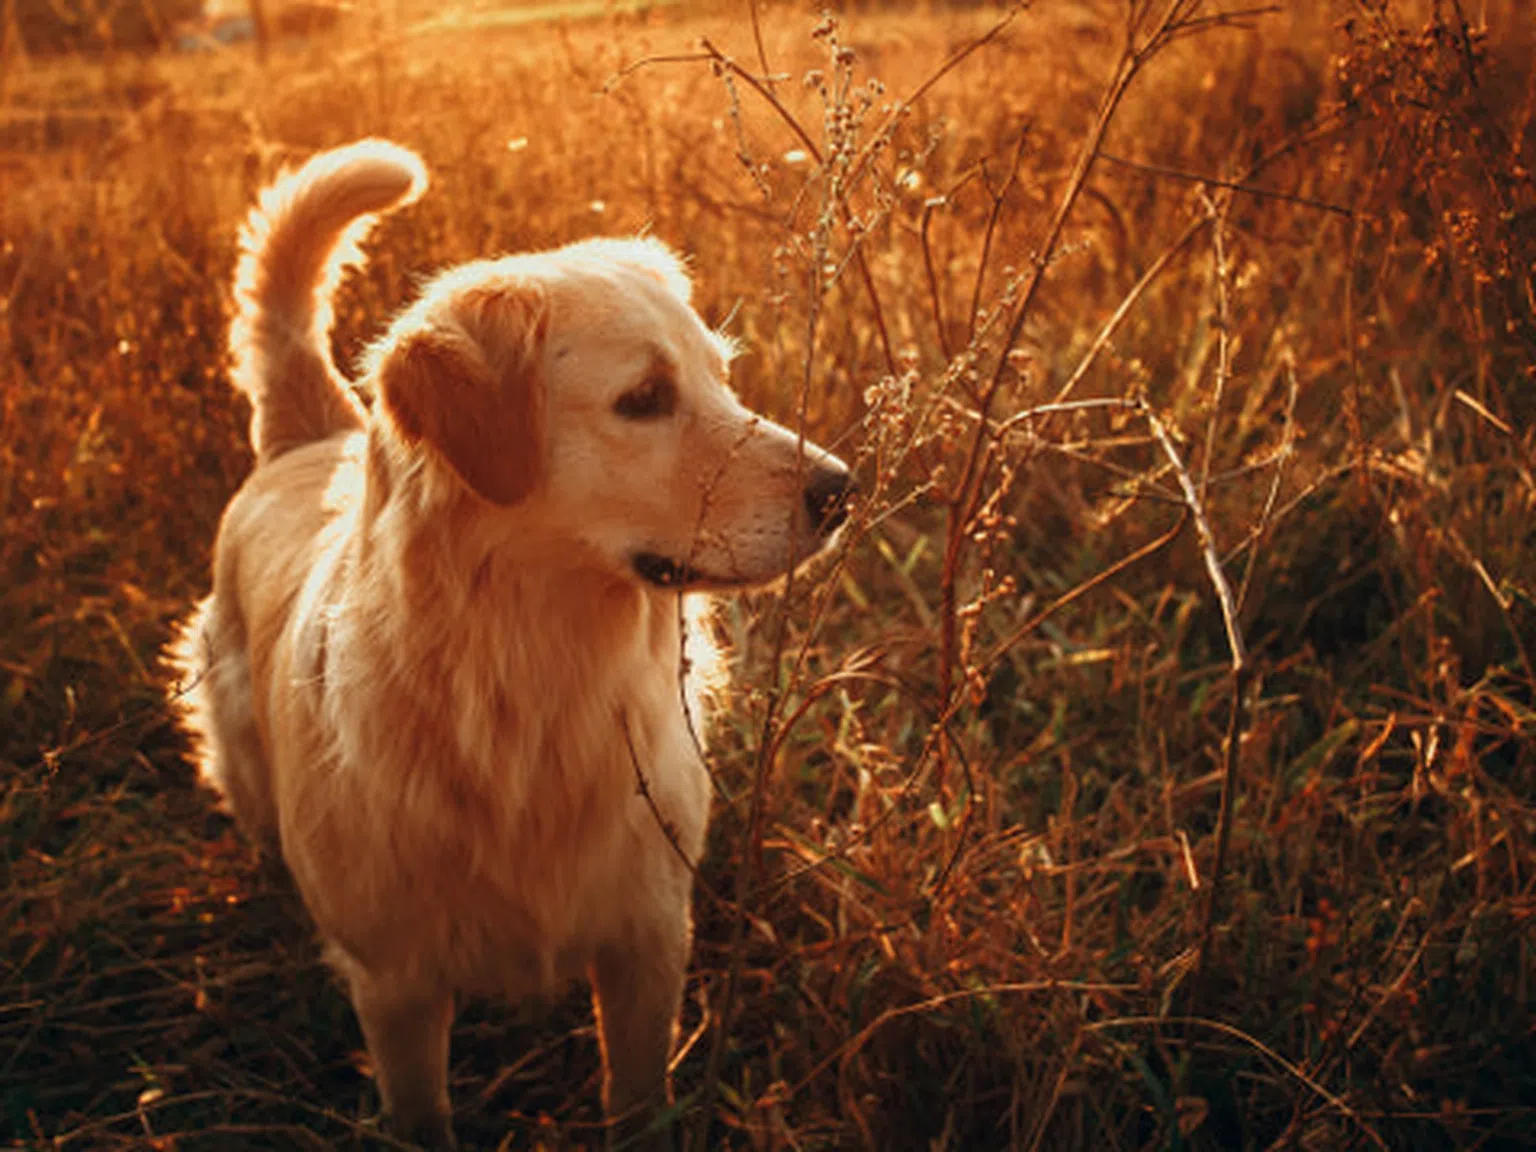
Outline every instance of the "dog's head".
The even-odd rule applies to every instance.
[[[577,541],[591,560],[631,579],[665,587],[726,587],[771,581],[823,547],[846,516],[850,472],[839,459],[744,407],[727,386],[730,344],[706,326],[691,306],[689,277],[669,250],[654,240],[592,240],[553,252],[468,265],[446,274],[401,318],[377,355],[376,385],[386,424],[426,469],[441,470],[492,510],[514,512],[520,528],[540,538]]]

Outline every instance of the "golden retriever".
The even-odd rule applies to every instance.
[[[388,142],[366,141],[320,155],[265,190],[242,235],[231,337],[235,385],[251,399],[255,470],[226,509],[215,546],[212,589],[174,644],[202,769],[247,833],[280,853],[348,989],[373,1061],[386,1120],[402,1136],[439,1146],[453,1145],[447,1084],[449,1033],[456,995],[544,993],[583,973],[592,979],[611,1132],[651,1133],[669,1094],[667,1066],[691,942],[691,869],[703,846],[711,790],[696,738],[711,655],[704,593],[771,581],[826,545],[846,513],[850,473],[840,460],[744,408],[726,385],[732,349],[690,307],[690,280],[678,259],[656,239],[595,239],[551,251],[472,263],[441,274],[394,323],[367,361],[365,408],[330,360],[331,294],[375,216],[416,199],[427,181],[419,158]]]

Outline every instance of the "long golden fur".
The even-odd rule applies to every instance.
[[[446,1081],[449,1031],[456,995],[540,993],[585,973],[594,983],[608,1113],[636,1131],[668,1096],[666,1069],[691,941],[690,869],[703,847],[710,788],[697,746],[710,656],[704,592],[771,580],[822,547],[842,516],[849,475],[840,461],[743,408],[726,386],[730,349],[692,310],[683,266],[656,240],[601,240],[462,266],[435,279],[378,344],[365,372],[373,406],[360,404],[329,359],[330,296],[372,217],[418,197],[427,179],[415,155],[378,140],[324,153],[265,191],[246,228],[236,281],[235,385],[251,398],[255,470],[226,510],[216,544],[212,588],[175,645],[203,771],[249,834],[280,852],[351,994],[376,1070],[386,1116],[403,1135],[442,1146],[453,1143]]]

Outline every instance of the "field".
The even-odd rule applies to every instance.
[[[1271,7],[1197,0],[1047,0],[1019,9],[751,4],[454,10],[397,0],[364,6],[316,37],[188,55],[0,56],[0,1144],[23,1149],[385,1148],[359,1032],[285,877],[259,861],[196,783],[169,717],[159,654],[174,621],[206,587],[213,528],[251,460],[224,348],[236,227],[260,185],[319,147],[381,134],[422,152],[435,181],[426,199],[378,229],[338,308],[337,355],[349,365],[423,273],[471,257],[647,229],[691,256],[702,313],[744,344],[733,382],[744,399],[856,462],[863,495],[837,556],[782,589],[722,608],[736,691],[709,744],[717,791],[676,1080],[680,1124],[697,1149],[1498,1149],[1536,1146],[1536,29],[1523,0],[1286,0]],[[562,1149],[599,1145],[598,1054],[584,994],[544,1006],[469,1005],[453,1034],[455,1122],[467,1147]]]

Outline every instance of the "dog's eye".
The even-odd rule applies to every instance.
[[[663,374],[652,374],[635,387],[620,395],[613,405],[614,412],[621,417],[632,420],[645,420],[661,418],[672,414],[676,408],[678,397],[677,387],[671,377]]]

